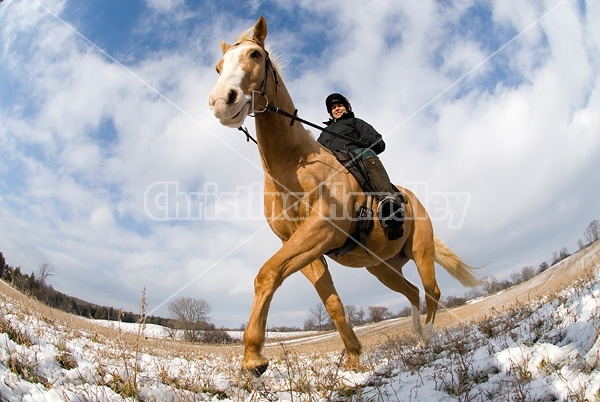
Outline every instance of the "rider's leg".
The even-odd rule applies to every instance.
[[[404,212],[403,199],[403,195],[396,192],[391,183],[388,175],[383,165],[378,157],[374,154],[370,155],[363,159],[363,162],[368,174],[371,187],[376,193],[379,201],[378,208],[378,216],[383,227],[387,229],[388,239],[393,240],[402,237],[403,233]]]

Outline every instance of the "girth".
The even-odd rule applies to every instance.
[[[372,231],[374,219],[372,207],[373,197],[369,193],[363,205],[360,206],[357,215],[357,223],[353,234],[347,237],[346,241],[341,246],[331,250],[325,254],[328,256],[338,258],[352,250],[358,245],[365,246],[367,236]]]

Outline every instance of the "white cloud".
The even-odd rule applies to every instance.
[[[146,0],[148,6],[158,12],[168,12],[179,6],[183,4],[183,0]]]

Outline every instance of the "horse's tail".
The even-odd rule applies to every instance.
[[[465,263],[437,237],[434,235],[435,249],[434,260],[439,264],[453,277],[458,280],[461,284],[467,287],[476,287],[482,284],[482,281],[474,275],[475,268],[470,266]]]

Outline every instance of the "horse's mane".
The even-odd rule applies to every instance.
[[[270,57],[271,63],[273,67],[276,71],[277,73],[282,79],[285,78],[283,74],[282,68],[285,64],[280,54],[268,44],[265,44],[265,49],[268,53]]]
[[[239,43],[245,40],[252,40],[253,38],[254,31],[254,27],[251,27],[239,35],[236,40],[235,43]]]

